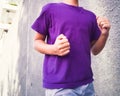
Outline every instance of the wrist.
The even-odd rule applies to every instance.
[[[107,32],[103,33],[105,32],[101,33],[101,36],[108,37],[109,36],[109,32]]]
[[[50,45],[50,54],[53,55],[57,55],[57,53],[56,46],[54,45]]]

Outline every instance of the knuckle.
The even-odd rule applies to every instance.
[[[68,47],[69,52],[70,51],[70,47]]]
[[[59,54],[59,56],[63,56],[65,54],[60,53],[62,54]]]
[[[57,46],[57,49],[60,50],[61,48],[61,46]]]
[[[70,43],[68,42],[69,47],[70,45]]]
[[[67,37],[65,40],[68,42],[68,41]]]

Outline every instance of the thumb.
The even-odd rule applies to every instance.
[[[96,16],[97,21],[99,18],[99,16]]]
[[[65,38],[67,37],[63,34],[61,34],[56,38],[60,40]]]

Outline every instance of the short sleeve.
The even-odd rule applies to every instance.
[[[46,35],[48,34],[49,24],[49,18],[50,20],[49,16],[50,18],[49,14],[48,10],[49,11],[47,7],[43,7],[39,17],[35,20],[32,26],[32,29],[41,34]]]
[[[91,36],[91,42],[95,40],[99,40],[98,39],[100,36],[101,32],[99,28],[97,23],[96,16],[94,16],[93,19],[93,24]]]

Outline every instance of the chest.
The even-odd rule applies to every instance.
[[[66,9],[62,10],[64,9],[60,10],[53,14],[52,19],[52,25],[55,26],[59,26],[59,27],[63,26],[67,26],[72,28],[76,27],[75,28],[79,27],[77,28],[83,28],[88,29],[86,28],[90,29],[92,26],[92,17],[88,14],[82,10],[72,10],[68,9],[70,10]]]

